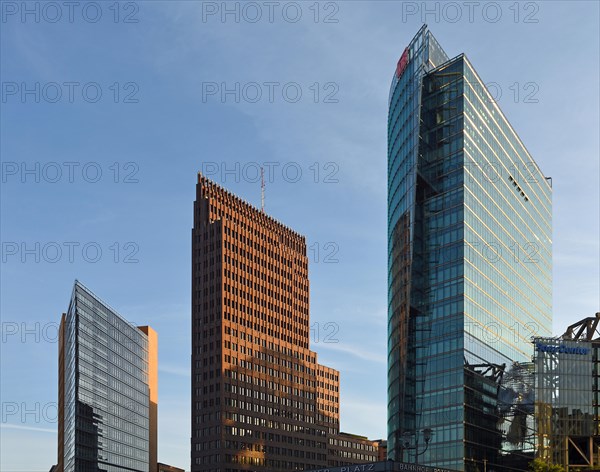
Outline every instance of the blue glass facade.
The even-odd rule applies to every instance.
[[[104,471],[108,472],[127,471],[149,472],[150,468],[149,460],[150,447],[148,362],[148,338],[141,330],[127,322],[80,283],[75,282],[69,307],[61,328],[64,334],[64,397],[61,401],[64,414],[64,470],[68,472]]]
[[[478,384],[477,402],[492,405],[492,399],[481,402],[481,395],[491,388],[486,382],[476,382],[465,366],[483,364],[508,365],[529,360],[531,335],[550,335],[551,322],[551,187],[463,54],[450,60],[424,25],[405,51],[393,79],[390,95],[388,127],[388,448],[391,459],[459,470],[474,468],[477,461],[492,460],[491,444],[499,444],[496,433],[485,431],[474,419],[468,404],[475,397],[471,385]],[[426,446],[423,430],[432,429],[432,440]]]

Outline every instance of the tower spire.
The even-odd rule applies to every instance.
[[[264,214],[265,208],[265,188],[264,173],[264,169],[261,165],[261,210]]]

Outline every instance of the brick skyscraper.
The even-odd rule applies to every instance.
[[[240,199],[199,174],[194,209],[192,287],[192,414],[191,463],[192,471],[277,470],[313,469],[327,463],[328,437],[339,430],[339,373],[317,363],[317,354],[309,349],[309,296],[308,263],[305,238]]]

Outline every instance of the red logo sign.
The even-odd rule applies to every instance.
[[[397,64],[396,75],[399,79],[400,78],[408,62],[409,56],[409,51],[407,46],[404,51]]]

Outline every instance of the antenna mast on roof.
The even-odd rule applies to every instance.
[[[264,173],[264,169],[265,168],[261,167],[261,210],[264,214],[265,208],[265,188]]]

